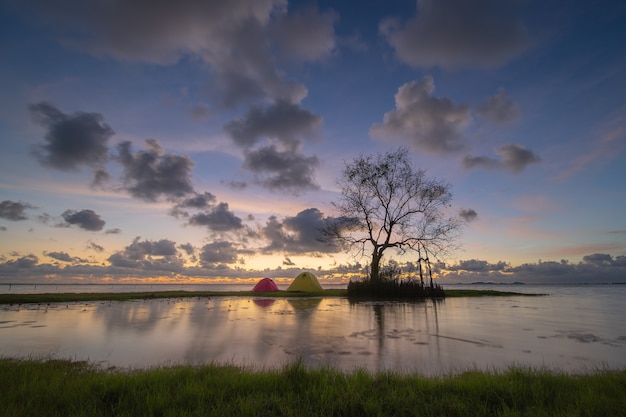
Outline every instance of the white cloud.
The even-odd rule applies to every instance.
[[[395,96],[396,108],[384,114],[382,124],[374,124],[369,131],[372,136],[385,139],[405,138],[414,149],[443,154],[454,152],[463,148],[461,141],[461,132],[472,121],[469,106],[462,104],[456,104],[448,98],[439,98],[432,95],[435,89],[434,81],[431,76],[427,76],[418,82],[412,81],[401,86]]]

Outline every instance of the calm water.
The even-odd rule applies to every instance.
[[[264,368],[280,366],[301,357],[310,366],[330,365],[349,371],[359,367],[370,370],[416,371],[429,375],[458,372],[469,369],[494,370],[514,365],[542,367],[576,373],[591,371],[601,367],[626,369],[626,285],[588,286],[526,286],[494,287],[494,288],[531,293],[548,293],[541,297],[503,297],[453,298],[437,302],[429,301],[416,303],[374,302],[351,303],[342,298],[285,299],[229,297],[79,303],[40,305],[0,306],[0,355],[12,357],[49,357],[88,360],[105,366],[144,367],[157,365],[217,362]],[[60,286],[58,290],[36,288],[26,292],[70,292],[70,287]],[[24,288],[0,286],[0,292],[19,292]],[[101,286],[86,286],[98,291],[111,291]],[[140,292],[146,288],[118,288]],[[187,290],[217,288],[194,288],[186,286]],[[86,292],[82,287],[74,292]]]

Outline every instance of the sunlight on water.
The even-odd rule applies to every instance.
[[[408,303],[388,302],[365,302],[353,303],[341,298],[282,299],[238,297],[199,298],[9,306],[0,306],[0,355],[16,357],[46,357],[84,359],[107,366],[142,367],[171,364],[230,363],[257,368],[277,367],[301,358],[310,366],[329,365],[349,371],[358,368],[370,370],[416,371],[430,375],[473,369],[493,370],[515,365],[550,368],[571,372],[583,372],[606,366],[626,369],[626,328],[623,324],[624,310],[621,302],[626,288],[592,290],[585,294],[560,290],[546,297],[519,297],[448,298],[444,301]]]

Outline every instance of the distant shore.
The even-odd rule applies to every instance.
[[[159,291],[116,293],[112,292],[94,293],[53,293],[31,294],[0,294],[0,304],[21,304],[44,303],[101,301],[124,301],[144,299],[184,298],[195,297],[219,297],[230,296],[275,298],[298,297],[347,297],[347,289],[329,289],[324,291],[310,292],[286,291],[262,292],[242,291]],[[445,290],[445,297],[470,297],[493,296],[537,296],[545,294],[530,294],[504,291],[488,290],[456,289],[452,290]],[[398,301],[408,301],[404,299]]]

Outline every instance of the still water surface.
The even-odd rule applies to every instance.
[[[301,358],[309,366],[329,365],[348,371],[358,368],[374,371],[389,370],[432,375],[454,373],[470,369],[499,370],[514,365],[553,369],[576,373],[592,371],[604,367],[626,369],[626,285],[600,286],[510,286],[495,289],[548,294],[540,297],[509,296],[505,297],[457,298],[413,303],[399,302],[366,302],[352,303],[343,298],[281,299],[242,297],[190,298],[116,302],[54,303],[47,305],[0,306],[0,355],[12,357],[48,357],[87,360],[106,366],[139,367],[176,364],[229,363],[260,369],[281,366]]]

